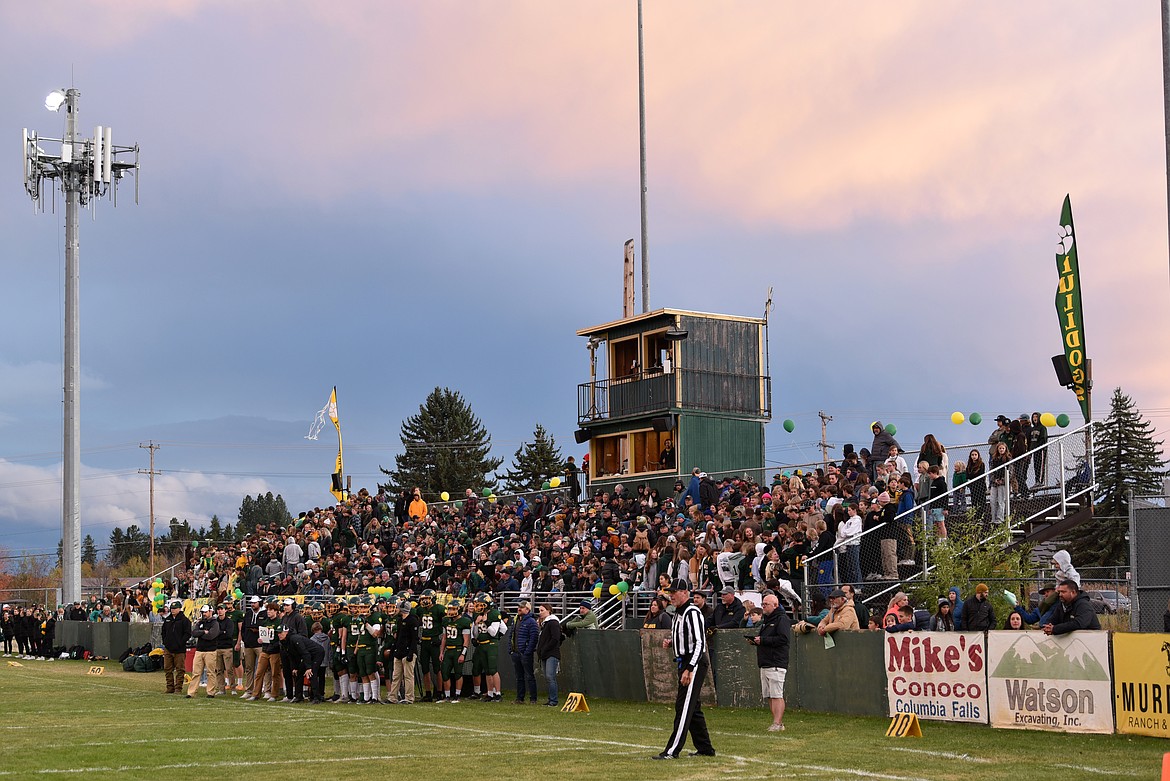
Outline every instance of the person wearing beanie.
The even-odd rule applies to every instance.
[[[979,583],[975,589],[975,593],[964,602],[962,613],[964,630],[969,631],[988,631],[996,628],[996,621],[993,608],[988,598],[989,587],[983,583]]]

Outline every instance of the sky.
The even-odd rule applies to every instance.
[[[53,551],[60,534],[64,207],[37,214],[21,187],[15,152],[21,127],[59,137],[65,116],[45,111],[44,95],[71,84],[81,90],[80,127],[111,126],[115,143],[141,145],[140,204],[133,205],[133,181],[81,220],[82,532],[104,542],[113,526],[148,525],[147,442],[156,442],[156,519],[234,520],[244,494],[282,493],[293,512],[325,503],[336,442],[303,438],[314,415],[337,385],[348,473],[368,487],[401,450],[400,425],[437,385],[460,390],[483,421],[504,464],[540,422],[573,454],[577,384],[588,380],[588,352],[575,330],[620,318],[622,243],[639,235],[636,3],[632,0],[446,0],[350,3],[104,0],[47,4],[0,2],[0,136],[12,139],[6,186],[0,187],[0,546],[12,551]],[[1096,410],[1104,415],[1114,386],[1128,393],[1162,433],[1170,426],[1170,294],[1160,22],[1156,4],[982,4],[652,0],[644,2],[650,305],[760,317],[771,288],[770,347],[774,420],[766,429],[769,466],[815,461],[820,409],[831,416],[829,442],[868,445],[873,418],[895,423],[905,445],[932,431],[948,446],[985,441],[988,430],[950,424],[950,413],[1076,412],[1074,396],[1056,383],[1049,359],[1062,348],[1054,307],[1056,227],[1064,194],[1071,194],[1080,254],[1087,352],[1094,364]]]

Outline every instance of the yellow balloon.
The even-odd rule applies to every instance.
[[[1040,421],[1043,426],[1048,427],[1052,427],[1057,425],[1057,420],[1054,414],[1047,412],[1041,415]]]
[[[597,587],[593,589],[593,596],[596,598],[600,598],[602,593],[601,587]]]
[[[489,497],[489,503],[494,504],[497,502],[497,498],[494,494]]]
[[[953,424],[958,425],[962,424],[965,420],[965,417],[963,413],[958,411],[956,411],[951,414],[950,419]]]
[[[445,491],[443,491],[440,495],[440,499],[445,502],[449,500],[449,493]]]
[[[561,483],[561,479],[558,477],[552,477],[550,481],[549,480],[551,488],[558,488]]]

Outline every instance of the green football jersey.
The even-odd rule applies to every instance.
[[[414,611],[420,620],[419,637],[421,642],[435,642],[442,633],[445,615],[445,607],[436,604],[428,608],[416,607]]]
[[[338,611],[332,618],[329,632],[331,645],[335,652],[339,652],[342,646],[341,641],[342,628],[348,630],[351,619],[348,611]]]
[[[452,650],[459,649],[463,647],[465,643],[464,637],[471,632],[471,619],[465,615],[461,615],[455,618],[446,617],[444,620],[444,627],[443,632],[445,648]]]
[[[501,637],[497,635],[493,637],[487,630],[487,626],[502,620],[498,610],[491,608],[486,612],[486,624],[483,625],[481,631],[476,632],[475,643],[481,646],[497,646]]]

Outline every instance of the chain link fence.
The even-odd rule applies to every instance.
[[[1157,496],[1137,497],[1130,495],[1129,531],[1130,557],[1132,574],[1130,630],[1142,632],[1166,632],[1167,615],[1170,610],[1170,556],[1166,556],[1170,548],[1170,496]]]

